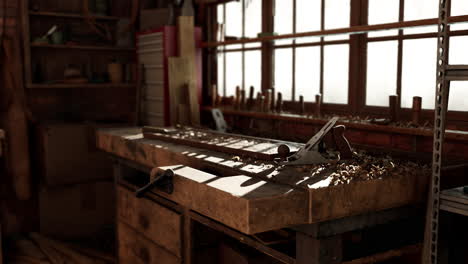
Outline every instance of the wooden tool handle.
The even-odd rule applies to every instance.
[[[322,116],[321,115],[321,110],[322,98],[321,94],[317,94],[315,97],[316,101],[315,106],[315,115],[318,117]]]
[[[305,111],[304,97],[302,95],[300,96],[299,97],[299,113],[300,115],[304,115]]]
[[[353,154],[351,148],[351,147],[348,141],[345,137],[344,134],[345,130],[345,126],[341,125],[340,125],[333,127],[333,137],[337,148],[340,152],[340,158],[343,159],[351,159]]]
[[[279,113],[281,113],[283,110],[283,106],[282,93],[280,92],[278,92],[277,97],[276,111]]]
[[[398,100],[398,96],[396,95],[392,95],[390,96],[389,97],[389,104],[390,118],[391,122],[393,122],[397,121],[397,114]]]
[[[419,125],[420,121],[422,106],[422,97],[415,96],[414,98],[413,96],[412,114],[412,120],[413,124],[418,125]]]

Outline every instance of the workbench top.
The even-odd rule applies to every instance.
[[[384,178],[345,182],[335,186],[330,176],[333,172],[317,177],[304,168],[278,166],[273,162],[234,157],[230,154],[157,140],[144,139],[141,128],[116,128],[114,129],[102,129],[97,132],[97,147],[102,150],[126,160],[151,168],[159,167],[164,171],[168,165],[175,170],[178,186],[174,188],[185,189],[190,195],[168,195],[156,190],[158,194],[180,203],[186,203],[193,209],[240,231],[251,234],[296,225],[319,222],[422,202],[425,195],[428,176],[423,173],[406,172],[402,170],[400,175]]]

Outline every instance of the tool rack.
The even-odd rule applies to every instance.
[[[440,190],[441,182],[441,175],[443,148],[445,133],[450,85],[450,81],[468,81],[468,65],[449,65],[449,42],[450,22],[450,5],[448,0],[439,0],[438,46],[437,51],[436,101],[435,108],[433,154],[432,174],[427,208],[426,229],[423,252],[423,263],[428,264],[435,264],[440,262],[438,252],[439,230],[441,226],[439,222],[440,214],[440,210],[464,215],[468,215],[468,196],[464,195],[462,189]]]

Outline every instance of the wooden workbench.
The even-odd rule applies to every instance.
[[[409,205],[417,204],[423,201],[427,180],[426,175],[403,175],[386,179],[353,182],[331,187],[329,179],[314,179],[308,175],[289,168],[278,171],[268,162],[253,162],[249,160],[233,160],[231,155],[199,148],[179,145],[162,141],[145,139],[140,128],[120,128],[118,129],[102,129],[97,132],[97,144],[98,148],[109,153],[119,161],[115,171],[118,179],[135,173],[127,173],[133,170],[147,172],[156,167],[162,172],[171,168],[174,172],[174,191],[171,195],[157,188],[152,190],[149,200],[158,202],[155,207],[148,202],[139,202],[131,193],[135,187],[119,187],[119,218],[123,223],[120,228],[119,234],[125,242],[134,230],[155,230],[151,240],[171,252],[172,260],[166,263],[179,263],[183,259],[187,264],[191,254],[185,239],[169,242],[156,240],[164,238],[157,224],[153,225],[151,220],[155,215],[159,219],[171,219],[164,230],[175,230],[175,238],[190,236],[187,222],[196,221],[213,226],[212,222],[234,237],[243,237],[243,244],[250,235],[285,228],[293,228],[296,232],[296,254],[295,258],[262,247],[254,240],[251,245],[284,263],[342,263],[340,234],[385,223],[408,215],[408,210],[399,208]],[[128,257],[130,244],[143,246],[144,239],[133,240],[121,248],[122,254]],[[164,208],[172,208],[168,211],[161,209],[161,201],[169,201],[170,205],[164,204]],[[144,254],[145,261],[160,256]],[[137,216],[149,211],[151,215],[139,218]]]

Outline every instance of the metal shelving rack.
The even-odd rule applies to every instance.
[[[450,86],[450,81],[468,81],[468,65],[450,65],[449,62],[449,23],[450,9],[449,0],[439,0],[438,46],[437,53],[437,69],[436,92],[434,131],[433,155],[432,174],[427,208],[426,227],[422,260],[424,264],[434,264],[438,263],[439,217],[439,210],[445,210],[444,203],[447,192],[441,192],[440,188],[443,146],[445,136],[446,120],[446,115],[448,107],[448,102]]]

